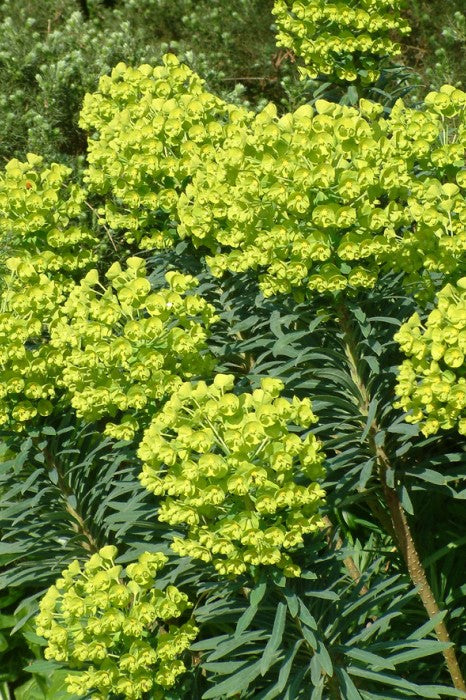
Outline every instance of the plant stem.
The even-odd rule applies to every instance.
[[[360,580],[362,575],[354,561],[351,557],[345,557],[343,560],[344,565],[352,579],[358,584]],[[335,548],[338,550],[343,547],[343,541],[338,534],[335,539]],[[333,531],[334,527],[328,516],[323,516],[323,520],[328,528]],[[369,590],[366,585],[362,585],[360,591],[360,595],[364,595],[369,592]]]
[[[389,484],[395,484],[393,467],[383,446],[377,444],[376,437],[380,430],[375,416],[368,431],[368,441],[376,462],[385,502],[388,508],[392,527],[387,531],[393,537],[398,550],[402,556],[412,582],[418,589],[419,596],[430,619],[436,617],[441,611],[430,586],[412,535],[408,521],[396,489]],[[357,341],[352,325],[349,310],[341,296],[336,306],[338,319],[342,333],[345,351],[351,376],[360,394],[359,408],[362,414],[367,416],[371,398],[365,382],[359,369]],[[441,619],[434,628],[438,641],[452,645],[442,652],[455,689],[466,692],[466,685],[445,623]],[[380,518],[383,527],[385,518]]]
[[[421,561],[404,511],[396,490],[388,485],[387,476],[391,466],[385,451],[381,447],[376,447],[378,455],[377,459],[381,483],[387,505],[389,509],[399,551],[402,555],[413,584],[418,587],[418,593],[430,619],[439,614],[440,610],[427,579],[426,573]],[[442,651],[455,688],[466,692],[466,687],[453,645]],[[434,629],[438,639],[442,642],[452,644],[445,624],[442,619],[435,625]]]
[[[66,510],[72,518],[71,525],[74,531],[83,537],[82,544],[83,548],[92,553],[99,551],[99,546],[92,534],[87,527],[85,521],[78,511],[70,504],[69,497],[72,492],[59,465],[55,460],[50,450],[46,448],[43,452],[48,469],[56,468],[57,477],[57,486],[63,498]]]

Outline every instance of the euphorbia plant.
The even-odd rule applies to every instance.
[[[67,570],[42,601],[37,631],[48,639],[48,657],[80,672],[69,676],[69,691],[96,697],[140,697],[174,685],[176,697],[334,698],[417,697],[466,697],[465,682],[406,515],[418,519],[411,472],[434,445],[434,459],[447,461],[448,442],[425,443],[408,423],[420,423],[425,436],[461,424],[464,401],[461,261],[464,248],[466,93],[446,85],[415,110],[398,101],[390,114],[365,98],[352,108],[320,99],[282,116],[272,104],[256,115],[209,95],[199,78],[169,54],[161,67],[119,65],[86,100],[80,122],[91,134],[83,185],[66,184],[70,173],[57,165],[45,169],[37,157],[10,163],[2,181],[2,229],[7,244],[1,285],[2,378],[1,416],[10,450],[3,457],[17,475],[33,459],[41,465],[25,481],[24,491],[46,474],[73,520],[73,534],[49,535],[61,546],[51,574]],[[371,10],[385,18],[388,3],[369,3],[367,10],[344,6],[341,21],[369,22],[375,33],[385,30]],[[390,46],[375,36],[368,54],[354,57],[367,83],[375,79],[370,61]],[[104,443],[117,464],[104,478],[93,462]],[[434,672],[429,655],[443,653],[456,691]],[[403,562],[430,618],[417,630],[418,610],[403,569]],[[346,56],[325,67],[342,81],[354,80]],[[13,545],[26,535],[14,533],[14,503],[5,516],[6,543]],[[66,415],[80,448],[58,444]],[[87,564],[70,560],[70,540],[87,550]],[[392,366],[401,363],[394,339],[411,358],[402,365],[396,390]],[[316,48],[307,41],[301,55],[312,73]],[[75,481],[77,465],[67,456],[82,451],[82,481]],[[180,622],[189,598],[195,622]],[[306,11],[305,4],[293,3],[293,23]],[[101,494],[102,503],[86,509],[93,492]],[[424,480],[435,486],[439,473],[431,469]],[[436,302],[423,330],[420,316]],[[342,524],[359,521],[357,537]],[[171,614],[156,612],[169,601],[175,606]],[[81,443],[77,437],[82,425],[91,432]],[[277,18],[282,17],[286,3],[276,3]],[[402,558],[387,554],[394,542]],[[401,609],[413,606],[402,623]],[[320,16],[334,21],[322,5]]]

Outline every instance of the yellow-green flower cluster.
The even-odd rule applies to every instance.
[[[207,260],[214,275],[257,269],[263,295],[297,292],[301,295],[372,286],[383,268],[405,272],[405,280],[418,282],[424,270],[451,274],[459,265],[466,247],[465,151],[466,141],[466,93],[445,85],[439,92],[429,94],[423,109],[410,109],[399,100],[388,119],[382,116],[382,106],[362,99],[357,109],[317,100],[315,111],[309,104],[279,118],[273,105],[269,105],[239,134],[225,142],[214,158],[198,169],[178,201],[179,235],[192,237],[196,245],[206,244],[215,254]],[[448,131],[456,137],[449,143]]]
[[[299,575],[299,569],[287,552],[303,544],[303,536],[324,526],[318,511],[325,494],[315,480],[323,475],[323,457],[318,440],[310,433],[303,438],[290,430],[289,424],[307,429],[315,420],[309,399],[289,401],[279,395],[284,385],[278,379],[266,378],[252,394],[232,394],[234,376],[219,374],[211,385],[184,383],[154,418],[140,445],[138,454],[144,464],[140,480],[147,489],[164,498],[158,513],[158,519],[186,529],[187,537],[175,539],[172,545],[175,552],[212,563],[221,575],[236,575],[253,565],[271,565],[283,570],[286,576]]]
[[[91,421],[124,413],[120,422],[107,424],[106,433],[114,437],[128,440],[132,439],[139,425],[184,379],[209,372],[213,366],[212,357],[204,353],[208,327],[215,319],[213,307],[199,296],[185,293],[198,285],[194,277],[174,272],[166,273],[168,288],[152,291],[143,259],[134,257],[128,259],[126,270],[122,269],[119,263],[114,263],[106,273],[106,286],[100,284],[97,271],[93,270],[86,275],[80,285],[74,288],[62,308],[62,315],[50,326],[50,342],[52,346],[66,350],[62,375],[56,383],[70,396],[77,415]]]
[[[34,267],[27,259],[23,261],[19,258],[8,258],[6,264],[11,274],[3,278],[6,288],[0,291],[0,425],[8,424],[11,429],[21,430],[26,422],[38,416],[47,416],[52,412],[54,400],[56,396],[56,383],[61,371],[63,356],[62,352],[51,346],[47,339],[50,320],[54,318],[66,296],[62,282],[54,280],[50,274],[38,273]]]
[[[80,186],[71,182],[69,168],[56,164],[45,166],[42,158],[29,153],[25,162],[14,159],[9,162],[0,178],[0,425],[10,423],[10,427],[21,428],[25,421],[51,413],[56,392],[56,382],[62,362],[62,353],[46,342],[50,323],[57,315],[69,291],[75,283],[97,260],[96,251],[100,241],[84,226],[82,213],[85,193]]]
[[[42,158],[33,154],[28,154],[26,163],[13,158],[6,166],[0,178],[0,261],[3,265],[9,256],[15,259],[8,266],[18,274],[8,283],[23,289],[25,277],[29,277],[33,268],[37,275],[49,274],[66,285],[72,284],[74,274],[92,265],[96,261],[95,247],[98,239],[81,223],[85,193],[80,186],[71,182],[71,170],[63,165],[55,164],[44,166]]]
[[[48,415],[56,404],[73,406],[78,416],[90,421],[118,417],[118,422],[107,424],[106,433],[118,439],[131,440],[141,423],[145,424],[164,399],[185,379],[210,372],[214,363],[205,346],[208,328],[215,319],[213,308],[201,297],[189,292],[198,284],[194,277],[173,272],[166,275],[168,287],[152,291],[143,259],[129,257],[125,271],[117,262],[107,270],[105,284],[93,268],[65,295],[61,287],[45,275],[40,275],[34,287],[30,285],[24,294],[4,295],[5,309],[0,318],[0,423],[9,423],[17,429],[36,415]]]
[[[420,423],[422,434],[427,435],[435,433],[440,429],[450,429],[457,425],[460,433],[466,436],[466,373],[465,369],[466,341],[466,278],[462,278],[457,285],[448,284],[439,292],[436,306],[423,326],[418,314],[414,314],[400,329],[395,337],[402,350],[408,357],[400,367],[396,392],[399,398],[394,407],[403,408],[407,412],[406,421],[412,423]]]
[[[402,0],[344,0],[340,2],[329,2],[325,0],[275,0],[273,11],[278,29],[277,44],[291,50],[302,62],[299,71],[302,77],[316,78],[320,75],[333,77],[343,81],[354,81],[359,77],[364,84],[373,83],[379,78],[382,59],[400,54],[400,46],[391,39],[394,32],[405,34],[410,32],[409,24],[399,15]]]
[[[382,267],[404,272],[406,281],[417,283],[423,271],[454,272],[465,249],[465,197],[466,93],[447,85],[427,96],[423,108],[411,110],[399,100],[387,119],[380,105],[362,99],[356,109],[318,100],[314,109],[307,105],[279,118],[272,104],[256,116],[229,106],[205,92],[199,79],[172,56],[166,56],[162,67],[133,69],[118,65],[112,77],[104,77],[99,93],[87,97],[82,126],[97,129],[96,139],[89,140],[90,162],[87,177],[92,189],[107,195],[106,209],[101,212],[103,222],[123,231],[142,248],[171,246],[180,237],[190,237],[196,246],[205,245],[214,253],[208,260],[213,274],[258,269],[262,291],[267,296],[279,293],[313,294],[373,286]]]
[[[91,692],[95,700],[116,696],[131,700],[136,700],[152,690],[152,697],[164,697],[162,689],[173,687],[177,677],[187,669],[180,657],[197,635],[198,630],[191,621],[184,624],[171,624],[191,606],[186,595],[172,585],[163,590],[156,587],[156,576],[168,559],[161,553],[142,553],[136,562],[124,567],[115,564],[116,548],[108,545],[95,554],[82,566],[75,560],[42,598],[36,624],[37,633],[47,639],[46,658],[55,660],[74,671],[66,677],[68,693],[86,695]]]
[[[130,242],[137,240],[141,248],[159,248],[172,244],[175,232],[171,218],[176,209],[177,200],[187,181],[202,163],[212,155],[227,133],[234,131],[248,116],[248,112],[227,104],[217,97],[205,91],[202,80],[185,65],[181,65],[173,54],[167,54],[163,59],[163,65],[155,68],[148,65],[132,68],[120,63],[114,69],[111,75],[100,78],[98,93],[86,96],[79,125],[90,132],[86,180],[92,191],[107,195],[106,203],[100,210],[101,222],[106,222],[112,229],[125,232],[126,239]]]

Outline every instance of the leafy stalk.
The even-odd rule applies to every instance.
[[[62,469],[58,461],[54,459],[53,455],[49,449],[44,449],[45,462],[49,470],[55,470],[57,477],[57,481],[56,486],[59,490],[62,496],[66,510],[72,518],[71,524],[74,531],[83,538],[82,543],[83,548],[91,553],[97,552],[100,547],[87,527],[86,522],[77,510],[71,505],[69,497],[73,493],[68,484]]]
[[[418,589],[419,595],[430,620],[440,615],[441,611],[429,583],[412,535],[411,530],[396,489],[390,484],[395,484],[395,471],[383,446],[378,443],[376,438],[379,432],[379,428],[376,415],[370,423],[367,439],[376,462],[385,502],[389,511],[393,530],[388,530],[388,534],[395,534],[395,543],[404,560],[411,580]],[[341,296],[336,305],[339,324],[342,332],[345,352],[351,376],[359,391],[359,407],[362,414],[367,415],[371,401],[370,393],[359,369],[357,345],[348,308]],[[466,685],[445,623],[441,620],[433,626],[438,640],[451,645],[442,652],[455,689],[466,692]],[[383,527],[385,522],[381,521]]]

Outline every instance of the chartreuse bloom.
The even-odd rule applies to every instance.
[[[164,695],[163,689],[171,688],[186,668],[181,657],[199,632],[191,619],[183,624],[176,621],[192,606],[186,595],[172,585],[162,590],[156,586],[156,576],[168,559],[161,553],[142,553],[136,562],[123,567],[115,564],[116,546],[105,546],[82,566],[75,560],[42,598],[36,620],[37,633],[47,640],[44,658],[56,660],[72,672],[66,677],[68,692],[78,695],[91,694],[95,700],[117,697],[134,700],[152,691],[151,697],[162,699]]]
[[[277,44],[291,50],[300,61],[299,70],[301,77],[315,78],[325,76],[344,81],[354,81],[358,78],[366,84],[375,82],[379,78],[382,59],[400,54],[400,46],[391,39],[394,32],[405,34],[410,32],[409,24],[399,14],[402,4],[401,0],[345,0],[338,2],[329,2],[325,0],[275,0],[273,11],[277,26]]]
[[[405,284],[430,285],[430,271],[450,274],[460,265],[466,246],[465,152],[466,140],[466,93],[448,86],[427,96],[423,109],[410,109],[398,100],[388,119],[381,115],[382,106],[361,99],[358,109],[318,100],[314,110],[309,104],[280,118],[271,104],[244,127],[244,133],[219,148],[214,159],[197,169],[178,202],[179,235],[192,238],[195,244],[209,247],[213,254],[206,259],[214,275],[256,269],[264,296],[292,292],[300,298],[304,296],[373,286],[379,274],[386,269],[404,272]],[[456,138],[448,142],[448,129]]]
[[[82,211],[85,193],[81,187],[71,182],[70,169],[58,164],[44,165],[41,157],[29,153],[25,162],[14,159],[9,162],[0,177],[0,425],[9,423],[10,427],[19,429],[28,420],[51,413],[56,395],[56,382],[63,359],[60,349],[53,348],[46,340],[50,323],[57,315],[71,288],[97,261],[97,248],[102,243],[86,227]]]
[[[52,323],[50,329],[50,345],[64,350],[65,358],[62,373],[56,384],[69,396],[77,415],[89,421],[118,416],[118,423],[108,423],[105,432],[113,437],[131,440],[135,431],[160,405],[185,379],[210,373],[214,365],[213,359],[206,351],[207,330],[215,318],[213,307],[199,296],[185,293],[198,285],[194,277],[174,272],[165,274],[168,287],[152,291],[143,259],[134,257],[128,259],[124,271],[119,263],[114,263],[106,273],[106,284],[102,285],[95,270],[88,273],[79,286],[75,287],[63,305],[61,317]]]
[[[56,396],[56,382],[61,370],[63,359],[62,353],[49,345],[45,340],[49,319],[53,318],[65,297],[62,285],[44,274],[37,274],[33,268],[29,269],[26,262],[18,264],[16,259],[9,259],[6,263],[12,267],[17,277],[15,284],[0,291],[0,424],[21,430],[25,422],[38,416],[46,416],[52,413],[54,400]],[[19,282],[23,283],[23,290],[19,286]]]
[[[142,247],[169,247],[183,237],[211,252],[207,260],[213,275],[257,269],[263,294],[294,293],[298,298],[342,290],[372,288],[381,272],[387,269],[403,272],[405,283],[414,285],[416,293],[431,284],[431,271],[449,274],[457,269],[466,246],[466,203],[465,199],[466,93],[447,85],[427,96],[421,109],[408,108],[400,99],[386,118],[381,105],[363,99],[353,108],[319,100],[280,117],[272,104],[257,115],[227,105],[205,91],[201,80],[172,56],[166,56],[162,67],[133,69],[119,64],[111,77],[103,77],[98,92],[87,96],[81,126],[90,130],[89,165],[85,177],[91,190],[105,196],[107,204],[101,209],[101,221]]]
[[[306,429],[315,422],[309,399],[294,398],[290,401],[280,396],[283,385],[279,379],[267,378],[262,380],[261,387],[250,394],[232,394],[234,376],[219,374],[211,386],[203,382],[182,384],[152,421],[137,451],[144,465],[139,479],[147,489],[162,498],[158,518],[184,530],[187,536],[175,538],[171,546],[175,552],[212,563],[221,575],[236,575],[253,566],[273,566],[282,570],[287,577],[299,575],[300,570],[288,552],[302,545],[304,536],[324,527],[318,511],[323,502],[324,492],[315,480],[323,476],[323,456],[319,442],[311,432],[304,437],[290,430],[290,424]]]
[[[7,258],[12,258],[7,266],[14,274],[8,285],[20,292],[28,293],[23,289],[33,274],[38,278],[40,274],[47,274],[66,286],[71,285],[76,274],[91,266],[97,260],[96,249],[98,238],[86,228],[83,213],[85,192],[79,185],[72,182],[70,169],[60,164],[44,165],[42,157],[29,153],[25,162],[14,159],[9,161],[0,177],[0,265],[4,266]]]
[[[128,259],[124,270],[119,263],[113,264],[102,279],[94,268],[89,270],[80,282],[65,293],[61,286],[45,275],[20,273],[25,282],[25,294],[5,292],[0,297],[3,308],[0,318],[0,422],[20,430],[33,417],[50,414],[55,406],[72,405],[78,416],[90,421],[118,419],[107,424],[106,433],[118,439],[131,440],[139,426],[147,424],[152,414],[183,380],[210,372],[214,363],[205,346],[209,325],[215,320],[213,307],[192,291],[197,283],[195,278],[175,272],[165,274],[168,287],[152,290],[143,259],[133,257]]]
[[[127,242],[137,241],[141,248],[162,248],[172,244],[177,232],[172,220],[178,198],[192,174],[208,160],[225,138],[236,132],[249,115],[247,111],[226,103],[204,89],[202,80],[185,65],[181,65],[173,54],[167,54],[163,59],[163,65],[154,68],[149,65],[132,68],[120,62],[109,75],[100,79],[98,91],[85,97],[80,119],[80,126],[91,133],[88,145],[88,166],[85,177],[90,190],[106,196],[105,205],[100,209],[101,221],[117,231],[123,231]]]
[[[466,278],[461,278],[457,285],[448,284],[439,292],[436,305],[423,326],[417,313],[402,325],[395,338],[404,354],[409,357],[400,366],[396,392],[399,398],[394,407],[403,408],[407,413],[406,422],[419,423],[423,434],[428,435],[435,433],[440,429],[449,429],[457,426],[460,433],[466,436],[466,373],[465,369],[466,341]]]

